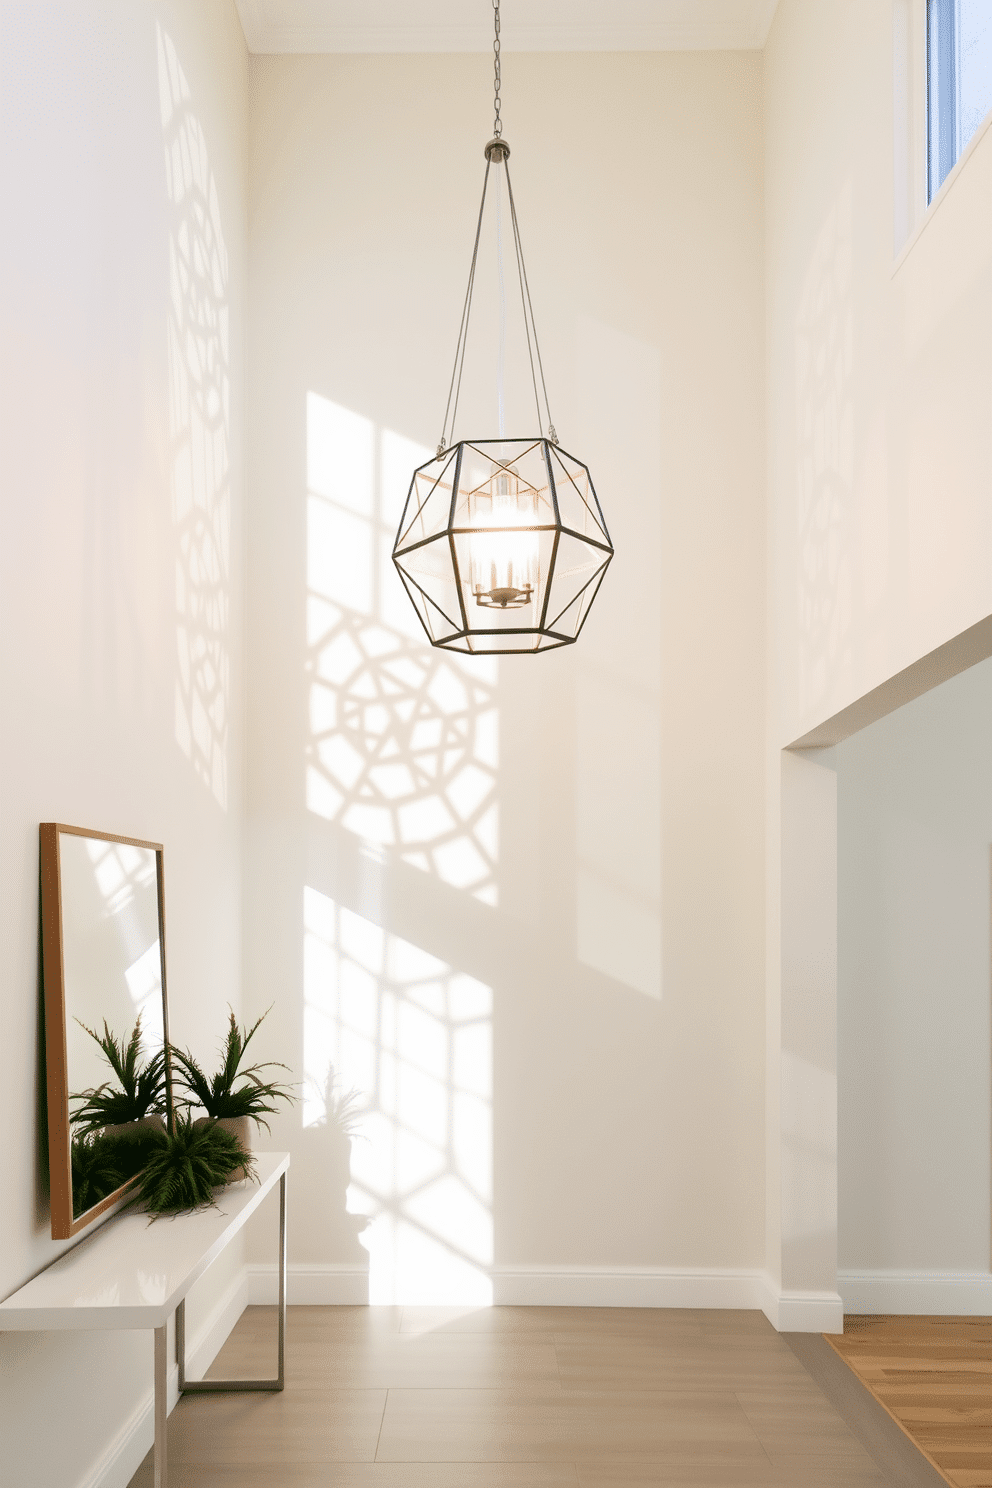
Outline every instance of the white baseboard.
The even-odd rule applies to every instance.
[[[637,1267],[519,1266],[496,1266],[491,1269],[494,1305],[596,1307],[664,1307],[750,1309],[758,1307],[757,1273],[741,1270],[654,1269]]]
[[[779,1331],[842,1332],[843,1309],[839,1293],[810,1291],[777,1294],[767,1276],[757,1271],[675,1268],[548,1266],[509,1265],[492,1267],[493,1305],[537,1306],[730,1309],[761,1310]],[[286,1280],[290,1305],[368,1305],[369,1288],[368,1271],[345,1264],[290,1263]],[[258,1263],[248,1266],[248,1305],[274,1305],[278,1298],[278,1275],[275,1263]]]
[[[846,1312],[860,1314],[961,1315],[992,1315],[992,1274],[985,1272],[914,1272],[893,1270],[876,1272],[842,1271],[838,1273],[838,1287]]]
[[[757,1271],[682,1269],[506,1266],[492,1268],[494,1304],[611,1307],[657,1307],[762,1310],[778,1331],[815,1332],[843,1332],[843,1309],[839,1293],[815,1291],[777,1292],[768,1276]]]
[[[99,1461],[77,1484],[77,1488],[126,1488],[154,1441],[154,1393],[150,1389],[114,1438]],[[199,1377],[210,1365],[240,1317],[248,1301],[248,1279],[243,1269],[232,1281],[195,1335],[187,1343],[187,1369],[190,1377]],[[178,1365],[172,1362],[168,1376],[168,1406],[170,1413],[178,1400]]]
[[[774,1328],[780,1332],[843,1333],[844,1307],[840,1292],[813,1290],[791,1291],[779,1291],[769,1276],[765,1274],[758,1278],[759,1305]]]
[[[349,1264],[327,1263],[289,1263],[287,1277],[287,1300],[289,1305],[369,1305],[369,1270]],[[247,1268],[247,1305],[275,1305],[278,1300],[278,1269],[276,1263],[252,1263]]]

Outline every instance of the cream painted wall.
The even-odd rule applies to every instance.
[[[491,1264],[497,1300],[548,1300],[575,1271],[605,1287],[681,1267],[721,1274],[760,1266],[762,1242],[762,957],[763,501],[761,61],[756,55],[514,56],[504,70],[504,123],[555,421],[564,446],[589,460],[618,551],[579,647],[545,657],[450,663],[420,641],[387,557],[411,469],[437,444],[489,133],[489,63],[481,57],[251,59],[249,453],[249,799],[245,985],[258,1010],[275,999],[271,1043],[290,1051],[306,1077],[304,1108],[273,1126],[272,1144],[293,1149],[294,1194],[290,1246],[298,1297],[362,1296],[369,1250],[372,1299],[486,1298]],[[323,1098],[328,1067],[363,1100],[362,1138],[351,1144],[352,1207],[382,1216],[358,1239],[361,1220],[344,1210],[350,1147]],[[478,358],[486,373],[467,390],[466,434],[494,427],[492,319],[479,310]],[[397,771],[375,775],[368,754],[395,734]],[[426,729],[413,741],[402,730],[414,706]]]
[[[0,444],[3,448],[0,667],[5,724],[0,741],[0,947],[4,1077],[0,1085],[4,1196],[0,1211],[0,1292],[4,1297],[53,1259],[40,1122],[44,1092],[38,946],[38,822],[53,819],[161,840],[165,846],[169,978],[173,1036],[207,1054],[240,987],[242,797],[244,788],[242,373],[244,335],[246,50],[232,0],[83,0],[71,5],[4,5],[0,31],[3,233],[0,239]],[[0,1483],[15,1488],[71,1488],[111,1465],[101,1482],[125,1484],[150,1442],[150,1420],[133,1432],[151,1398],[151,1335],[0,1334]],[[201,1319],[231,1277],[218,1274],[200,1293]],[[175,279],[179,257],[199,253],[195,280]],[[166,147],[183,155],[182,175],[166,176]]]
[[[836,872],[837,830],[793,797],[794,770],[781,753],[791,742],[832,742],[941,680],[951,669],[989,654],[984,618],[992,613],[992,419],[992,375],[986,351],[992,318],[992,140],[986,133],[961,164],[896,262],[893,258],[893,222],[906,217],[907,120],[894,107],[903,97],[906,3],[887,0],[781,0],[765,51],[766,272],[769,598],[766,806],[767,876],[767,1265],[788,1286],[837,1298],[830,1249],[836,1242],[837,1063],[829,1040],[807,1082],[801,1130],[789,1129],[789,1078],[796,1065],[789,1031],[832,1018],[836,973],[797,977],[789,956],[796,929],[816,901],[818,879]],[[967,656],[945,669],[922,660],[973,625],[979,627]],[[790,882],[786,845],[798,811],[810,845],[799,882]],[[860,718],[835,727],[828,721],[875,689]],[[806,1258],[790,1272],[789,1255]]]
[[[862,1291],[868,1278],[900,1281],[898,1274],[957,1273],[958,1285],[985,1277],[981,1311],[987,1311],[990,1292],[990,844],[992,840],[992,661],[985,661],[843,743],[837,748],[839,879],[839,1258],[842,1291],[853,1272]]]
[[[776,745],[786,745],[992,611],[992,508],[987,498],[992,466],[992,372],[986,352],[992,307],[992,139],[986,134],[950,180],[897,262],[893,261],[893,8],[890,0],[782,0],[766,52],[770,520],[778,694],[773,726]]]

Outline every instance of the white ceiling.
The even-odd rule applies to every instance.
[[[778,0],[501,0],[501,35],[507,51],[749,50],[763,48]],[[259,53],[459,52],[488,51],[492,45],[492,12],[489,0],[235,0],[250,50]]]

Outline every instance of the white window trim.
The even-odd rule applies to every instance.
[[[893,0],[893,208],[893,253],[897,263],[920,229],[927,212],[927,0]]]
[[[892,276],[896,275],[956,182],[960,179],[961,174],[967,163],[992,126],[992,111],[990,111],[978,128],[950,171],[932,201],[894,261],[892,268]]]
[[[927,0],[893,0],[893,129],[894,151],[894,256],[891,273],[895,277],[992,125],[992,111],[985,116],[928,206],[927,199],[928,184],[927,89]]]

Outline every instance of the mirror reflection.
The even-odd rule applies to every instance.
[[[150,848],[62,832],[59,838],[68,1073],[71,1090],[100,1084],[107,1076],[106,1065],[94,1040],[85,1033],[84,1027],[99,1028],[106,1019],[112,1029],[129,1032],[141,1015],[143,1046],[149,1055],[162,1049],[164,1041],[156,852]]]
[[[167,1034],[161,906],[161,851],[157,846],[59,826],[48,840],[57,853],[57,873],[46,872],[45,831],[42,838],[42,891],[46,930],[57,928],[57,948],[45,940],[46,1013],[60,1014],[48,1037],[57,1036],[64,1050],[64,1075],[60,1090],[50,1090],[50,1119],[54,1094],[59,1110],[50,1124],[53,1232],[72,1233],[105,1208],[143,1167],[150,1151],[165,1130],[169,1098],[165,1050]],[[57,883],[58,920],[46,913],[45,897]],[[58,1074],[49,1052],[49,1077]],[[63,1198],[59,1174],[68,1180]]]

